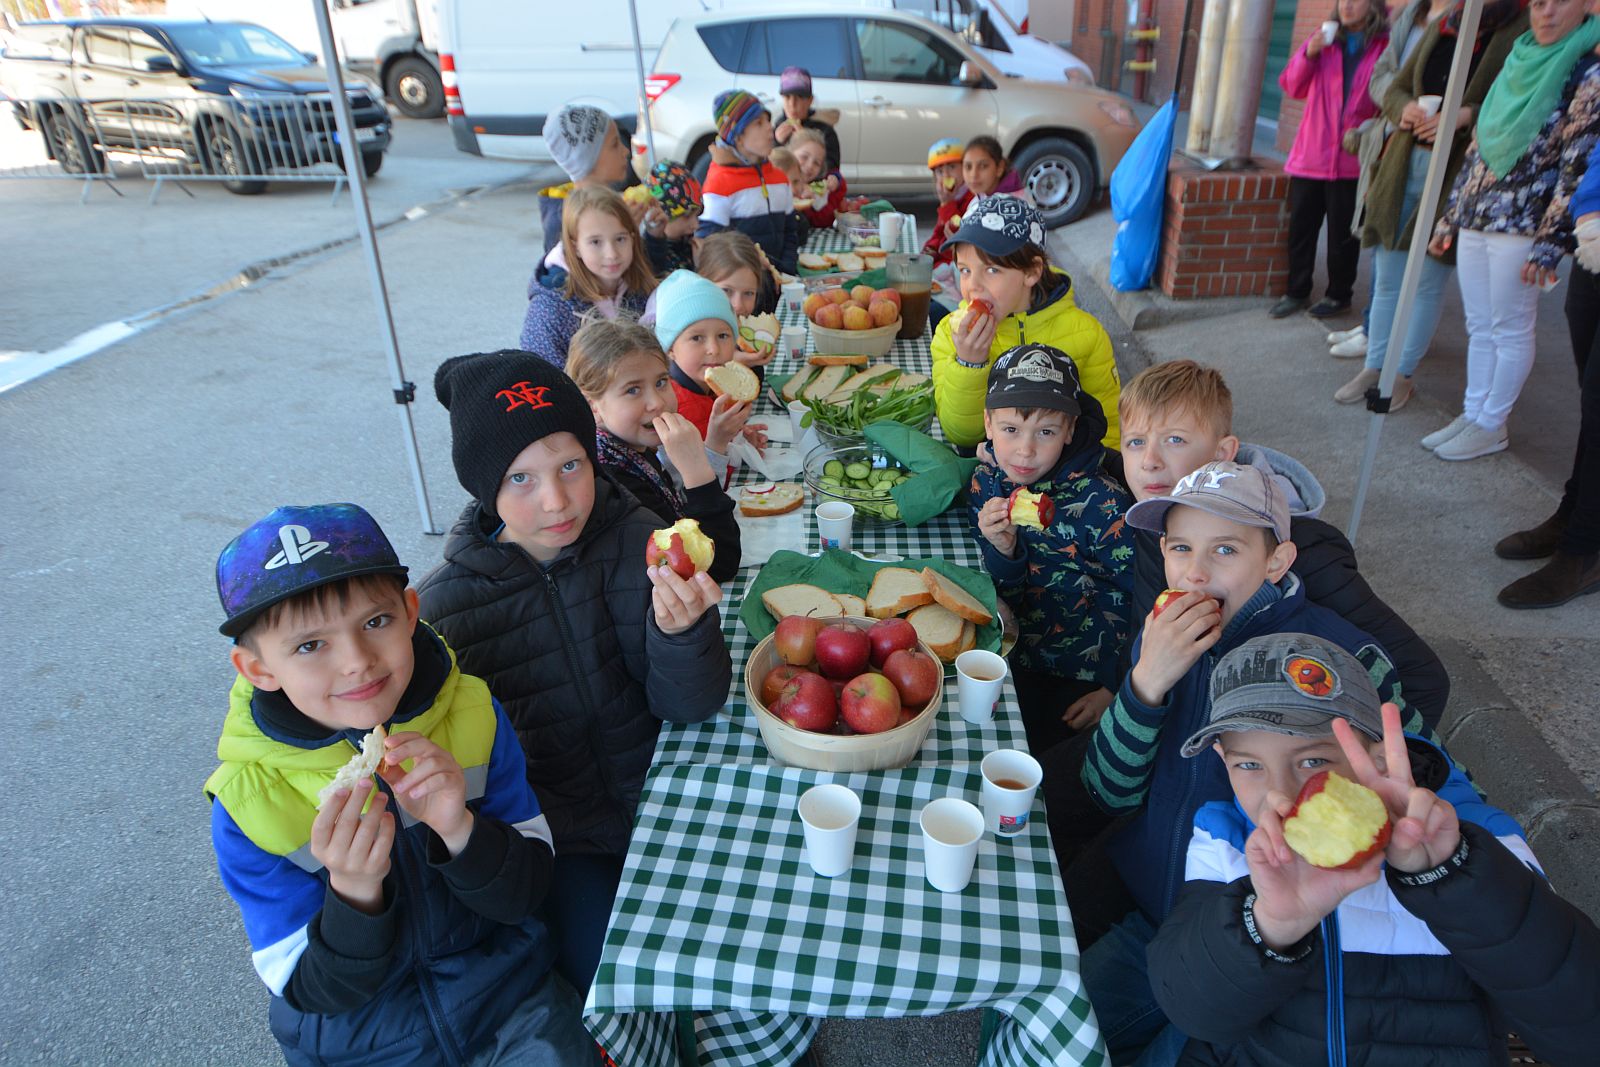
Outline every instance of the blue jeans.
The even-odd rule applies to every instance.
[[[1374,293],[1368,330],[1368,347],[1365,366],[1368,370],[1381,370],[1393,333],[1394,319],[1408,253],[1404,250],[1392,250],[1377,246],[1374,250],[1373,265]],[[1398,372],[1404,378],[1411,377],[1428,348],[1441,316],[1441,300],[1453,268],[1425,254],[1418,288],[1403,343]],[[1402,223],[1410,218],[1420,200],[1428,165],[1428,151],[1413,149],[1400,216]]]
[[[469,1062],[469,1067],[567,1067],[573,1064],[598,1063],[597,1045],[581,1022],[581,1005],[571,988],[553,971],[499,1028],[494,1045],[478,1052]]]
[[[1135,1067],[1174,1067],[1188,1038],[1165,1018],[1149,982],[1146,951],[1157,929],[1137,908],[1085,951],[1080,961],[1081,974],[1113,1064]]]
[[[587,994],[596,970],[623,864],[621,857],[581,854],[563,854],[556,857],[551,887],[544,906],[544,918],[557,945],[556,969],[582,1000]]]

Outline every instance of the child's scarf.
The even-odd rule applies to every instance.
[[[651,484],[673,510],[672,519],[683,518],[687,505],[686,496],[674,481],[636,449],[603,429],[597,428],[596,435],[597,453],[602,466],[616,468],[629,472]]]

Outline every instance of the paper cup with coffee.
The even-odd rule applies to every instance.
[[[1339,28],[1339,21],[1326,21],[1321,24],[1321,31],[1325,45],[1329,45],[1333,44]]]
[[[970,650],[959,655],[955,661],[958,678],[958,700],[961,717],[971,725],[984,725],[992,720],[995,706],[999,698],[1007,670],[1006,661],[995,653],[983,650]]]
[[[1042,767],[1032,756],[1020,750],[1006,749],[988,754],[981,763],[983,781],[982,806],[987,829],[1001,837],[1012,837],[1026,830],[1034,798],[1042,778]]]

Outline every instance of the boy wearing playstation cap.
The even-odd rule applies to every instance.
[[[1600,930],[1547,884],[1515,820],[1485,803],[1439,747],[1402,733],[1399,710],[1381,702],[1364,665],[1337,644],[1305,633],[1280,633],[1250,639],[1220,659],[1210,679],[1210,718],[1181,747],[1185,758],[1224,765],[1234,795],[1201,807],[1187,852],[1187,884],[1148,950],[1151,983],[1171,1029],[1188,1035],[1184,1061],[1242,1064],[1350,1062],[1420,1065],[1505,1064],[1507,1028],[1516,1032],[1543,1063],[1582,1063],[1600,1040]],[[1303,785],[1324,770],[1369,787],[1383,800],[1392,828],[1386,846],[1349,870],[1314,867],[1285,844],[1283,826]]]
[[[269,1023],[290,1065],[469,1062],[498,1053],[553,1067],[594,1059],[596,1048],[581,1024],[577,999],[551,968],[555,948],[536,913],[552,881],[553,855],[549,826],[527,781],[523,753],[507,718],[482,681],[459,671],[451,648],[419,619],[419,602],[390,543],[370,514],[352,503],[278,508],[231,541],[218,558],[216,579],[236,674],[218,748],[220,765],[205,784],[221,881],[240,908],[257,972],[271,992]],[[341,770],[363,749],[364,742],[385,746],[374,775],[327,793]]]

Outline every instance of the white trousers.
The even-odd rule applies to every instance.
[[[1530,372],[1535,356],[1535,330],[1539,287],[1525,284],[1520,277],[1533,243],[1532,237],[1461,229],[1456,237],[1457,272],[1469,337],[1467,380],[1462,412],[1485,430],[1496,431],[1504,426]]]

